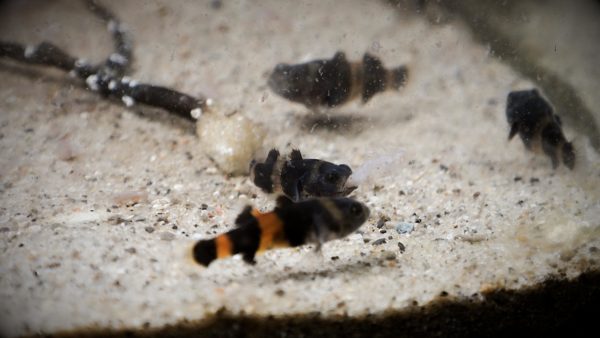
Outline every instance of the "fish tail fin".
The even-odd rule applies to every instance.
[[[405,85],[408,79],[408,68],[404,65],[391,69],[390,74],[390,87],[396,90],[398,90]]]
[[[202,240],[198,241],[193,247],[192,252],[192,256],[195,261],[203,266],[207,266],[215,260],[229,257],[238,253],[242,252],[240,245],[236,244],[239,240],[241,236],[240,235],[244,229],[236,228],[226,233],[220,235],[212,239]]]
[[[209,266],[214,260],[229,257],[241,253],[245,261],[252,264],[254,263],[254,257],[259,245],[261,233],[258,221],[256,217],[259,211],[253,210],[251,206],[247,206],[238,216],[235,221],[236,227],[233,229],[212,239],[200,240],[193,245],[192,252],[192,257],[195,262],[204,266]]]
[[[217,258],[217,248],[215,239],[211,239],[207,240],[201,240],[195,243],[192,249],[192,257],[195,262],[204,266],[207,266],[213,261]]]

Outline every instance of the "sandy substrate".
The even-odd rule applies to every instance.
[[[546,157],[525,152],[519,139],[507,144],[508,127],[504,117],[505,97],[510,90],[529,88],[532,84],[489,55],[485,47],[475,44],[462,25],[432,26],[422,18],[400,14],[383,3],[351,1],[342,6],[332,1],[235,1],[215,10],[206,2],[110,2],[110,6],[130,28],[136,43],[132,76],[139,80],[171,86],[193,95],[201,92],[215,99],[225,111],[237,111],[267,129],[262,154],[274,146],[286,151],[295,146],[307,155],[357,167],[376,156],[404,153],[395,166],[359,187],[354,196],[369,205],[372,216],[357,234],[325,245],[321,255],[306,247],[273,251],[259,257],[257,266],[249,266],[237,258],[219,261],[206,269],[192,264],[184,255],[191,242],[230,229],[236,215],[247,202],[266,210],[273,206],[272,196],[265,196],[244,177],[226,177],[203,153],[204,144],[194,136],[194,126],[147,107],[128,108],[98,99],[59,72],[1,62],[0,119],[0,333],[7,336],[67,330],[92,326],[118,328],[159,327],[185,320],[201,320],[223,308],[234,314],[273,315],[319,313],[323,316],[376,314],[426,304],[442,295],[453,297],[478,297],[489,290],[530,287],[552,276],[571,278],[600,266],[600,161],[583,136],[566,126],[567,139],[576,138],[578,161],[576,170],[552,169]],[[332,118],[345,121],[339,128],[326,128],[301,105],[292,104],[272,94],[266,86],[267,75],[275,64],[330,57],[340,49],[351,59],[359,59],[366,50],[379,55],[387,66],[408,65],[411,79],[401,92],[380,94],[366,105],[352,103],[330,112]],[[32,43],[48,40],[75,54],[98,62],[113,48],[104,27],[78,3],[69,1],[23,1],[4,3],[0,17],[0,38]]]

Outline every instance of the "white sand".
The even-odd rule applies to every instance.
[[[360,315],[428,303],[443,291],[460,298],[499,288],[519,288],[539,282],[552,275],[575,277],[588,268],[598,268],[600,239],[600,160],[578,135],[578,165],[574,173],[562,167],[553,172],[548,157],[526,153],[518,138],[507,144],[508,129],[503,113],[507,92],[532,86],[489,54],[484,46],[476,45],[461,25],[430,26],[423,18],[400,15],[379,2],[295,1],[228,1],[219,11],[197,2],[110,2],[110,6],[132,30],[135,41],[134,79],[171,86],[190,94],[204,93],[214,98],[225,111],[235,110],[265,127],[268,133],[262,148],[301,149],[304,155],[358,167],[372,156],[405,152],[397,168],[358,189],[354,196],[370,206],[372,216],[361,232],[325,245],[321,256],[306,248],[276,250],[259,257],[257,266],[248,266],[237,258],[219,261],[205,269],[191,264],[184,254],[191,241],[227,230],[246,202],[267,210],[274,204],[244,177],[226,178],[206,157],[191,125],[185,128],[151,109],[138,107],[156,118],[143,117],[117,103],[107,103],[70,82],[58,71],[22,72],[11,63],[1,61],[0,116],[0,333],[7,336],[63,330],[92,325],[103,327],[157,327],[184,319],[199,320],[223,307],[234,313],[267,314],[319,313]],[[378,94],[365,107],[353,102],[330,113],[358,118],[350,131],[311,130],[306,109],[277,97],[265,87],[268,73],[276,63],[331,57],[338,49],[357,60],[366,50],[378,54],[389,67],[407,63],[410,70],[409,84],[399,93]],[[108,33],[77,2],[11,2],[0,15],[0,38],[32,43],[47,39],[77,55],[98,61],[113,48]],[[415,223],[412,234],[399,234],[395,229],[399,222]],[[391,218],[380,230],[375,227],[381,215]],[[137,199],[140,203],[127,207],[127,199]],[[577,134],[566,125],[569,140]],[[407,248],[403,254],[398,247],[399,241]],[[371,245],[382,237],[386,244]]]

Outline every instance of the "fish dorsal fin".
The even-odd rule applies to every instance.
[[[345,53],[341,51],[339,51],[335,53],[333,59],[335,61],[344,61],[346,60]]]
[[[264,163],[260,163],[253,159],[250,164],[250,176],[253,183],[264,191],[268,193],[272,193],[274,188],[273,174],[277,166],[276,164],[278,160],[280,153],[275,149],[270,150],[266,159]],[[279,175],[279,172],[274,174]]]
[[[303,159],[301,152],[297,149],[294,149],[291,151],[290,158],[293,161],[302,161]]]
[[[256,219],[252,212],[252,207],[248,204],[243,210],[237,217],[235,221],[235,226],[238,227],[242,227],[246,225],[255,221]]]
[[[282,196],[277,197],[276,203],[276,207],[279,209],[285,209],[294,203],[293,201],[286,196],[284,195],[280,195]]]
[[[383,64],[380,59],[373,55],[367,52],[363,55],[363,66],[367,68],[368,69],[382,69],[384,68]]]
[[[279,156],[280,155],[278,150],[274,148],[269,151],[266,161],[265,159],[265,163],[272,163],[276,162]]]
[[[369,101],[374,95],[387,89],[387,71],[380,60],[376,57],[366,52],[363,57],[362,67],[363,75],[362,102],[365,103]]]

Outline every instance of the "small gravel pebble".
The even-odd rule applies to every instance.
[[[406,234],[411,233],[414,229],[414,225],[413,223],[401,222],[399,223],[398,223],[396,227],[396,231],[400,234]]]
[[[386,222],[390,220],[390,218],[386,216],[381,216],[378,221],[376,225],[377,228],[380,229],[384,226]]]
[[[398,241],[398,246],[401,253],[404,253],[406,248],[405,247],[403,243],[399,242]]]
[[[153,233],[155,229],[153,227],[149,226],[147,226],[146,228],[145,226],[145,231],[149,233]]]
[[[386,243],[386,239],[385,238],[382,238],[378,239],[372,242],[372,245],[376,246],[379,245],[384,244]]]
[[[175,239],[175,234],[174,234],[171,232],[164,231],[166,232],[160,232],[160,238],[161,240],[170,241],[174,239]]]

